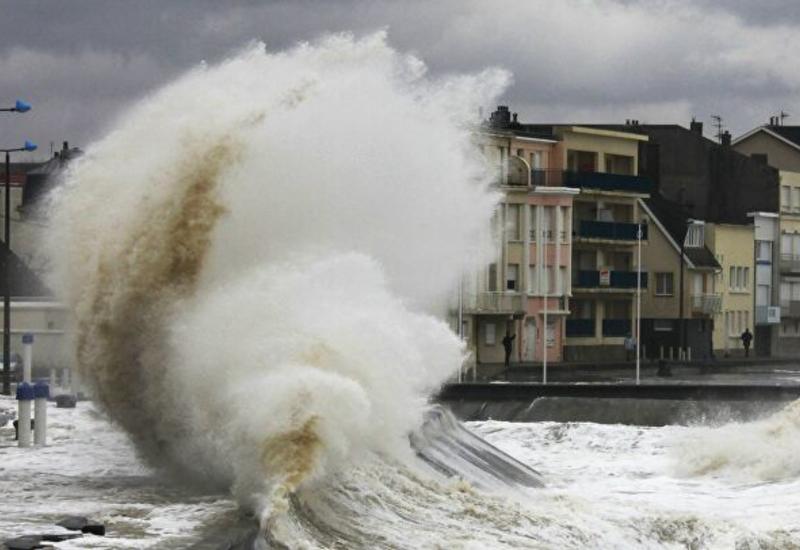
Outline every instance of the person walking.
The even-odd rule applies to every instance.
[[[513,346],[513,342],[516,337],[516,334],[512,335],[507,331],[505,336],[502,341],[503,346],[505,351],[505,367],[508,368],[510,363],[510,359],[512,352]]]
[[[750,329],[746,327],[745,331],[741,335],[741,339],[744,347],[745,353],[745,357],[749,357],[749,352],[751,344],[753,337],[752,333],[748,330]]]

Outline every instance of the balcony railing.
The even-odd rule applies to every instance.
[[[473,313],[508,314],[513,314],[525,311],[525,297],[520,294],[501,292],[483,292],[475,294],[469,294],[464,296],[463,306],[465,311]]]
[[[800,255],[789,254],[783,253],[780,257],[780,268],[782,272],[800,272]]]
[[[595,319],[566,319],[566,337],[593,337],[595,333]]]
[[[573,278],[573,288],[587,288],[585,289],[598,288],[633,289],[637,288],[637,272],[625,271],[611,271],[609,275],[609,280],[608,284],[601,284],[600,271],[585,271],[581,270],[576,272],[577,277]],[[647,272],[641,272],[641,288],[647,289]]]
[[[628,240],[633,241],[637,240],[638,229],[639,225],[634,223],[612,222],[589,220],[580,220],[578,230],[578,236],[582,238],[607,239],[610,240]],[[647,240],[647,225],[642,223],[642,239]]]
[[[619,191],[635,193],[648,194],[652,191],[652,182],[647,178],[642,176],[632,175],[610,174],[597,172],[565,171],[563,178],[563,185],[567,187],[584,188],[612,191]]]
[[[602,323],[602,336],[615,337],[626,336],[631,333],[632,323],[631,319],[604,319]]]
[[[700,313],[710,315],[718,313],[721,311],[722,299],[721,295],[716,293],[701,293],[691,295],[692,305],[692,311]]]
[[[653,183],[649,178],[642,176],[579,171],[544,169],[532,169],[531,174],[531,186],[548,186],[582,188],[645,194],[652,193]]]

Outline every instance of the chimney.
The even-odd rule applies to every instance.
[[[498,127],[508,127],[510,123],[511,118],[508,106],[499,105],[495,111],[491,113],[490,118],[490,125]]]
[[[726,146],[730,146],[731,145],[732,137],[729,131],[725,130],[720,136],[720,140],[722,145]]]
[[[518,113],[513,113],[512,115],[513,123],[516,124],[518,123]]]
[[[64,141],[63,144],[62,150],[64,151],[68,151],[69,150],[69,146],[68,141]]]
[[[690,131],[691,131],[701,136],[702,136],[703,132],[703,123],[697,121],[693,118],[691,122],[690,123]]]

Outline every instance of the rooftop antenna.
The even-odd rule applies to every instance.
[[[722,143],[723,130],[724,126],[722,117],[718,115],[712,115],[712,124],[717,130],[716,136],[719,142]]]
[[[781,111],[779,117],[780,121],[780,125],[783,126],[784,124],[784,119],[789,117],[790,115],[782,110]]]

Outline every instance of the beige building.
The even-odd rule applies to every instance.
[[[695,359],[709,358],[713,352],[712,333],[714,316],[721,310],[722,299],[716,280],[721,268],[708,246],[704,223],[686,218],[675,205],[657,195],[649,199],[640,201],[643,217],[648,226],[648,242],[643,248],[643,268],[649,273],[649,284],[642,296],[642,342],[645,356],[652,358],[670,358],[691,357]],[[683,271],[683,291],[681,291],[681,271]]]
[[[800,352],[800,126],[787,126],[780,124],[779,117],[773,117],[769,124],[755,128],[733,141],[733,147],[738,151],[759,159],[779,170],[780,180],[779,218],[777,231],[771,245],[759,239],[756,252],[759,270],[767,260],[767,246],[773,247],[770,259],[773,270],[772,286],[777,289],[780,321],[775,341],[770,350],[776,356],[795,356]],[[759,291],[756,297],[757,313],[764,308],[759,304],[763,297]]]
[[[715,285],[722,297],[722,308],[714,319],[713,345],[716,354],[725,356],[743,353],[741,334],[747,329],[754,334],[754,305],[755,251],[754,230],[752,225],[706,224],[706,242],[722,268],[716,278]]]
[[[553,126],[553,133],[560,139],[555,149],[557,167],[562,170],[555,175],[564,179],[566,185],[580,189],[580,194],[575,197],[572,230],[574,235],[572,269],[571,273],[573,292],[567,324],[566,358],[572,360],[589,360],[618,359],[624,356],[623,342],[626,336],[635,332],[634,320],[636,312],[637,262],[636,252],[638,228],[641,216],[638,200],[649,196],[650,182],[638,175],[638,151],[640,142],[647,141],[647,137],[636,133],[573,125]],[[647,285],[647,275],[645,271],[642,284]],[[641,238],[647,241],[646,227]]]

